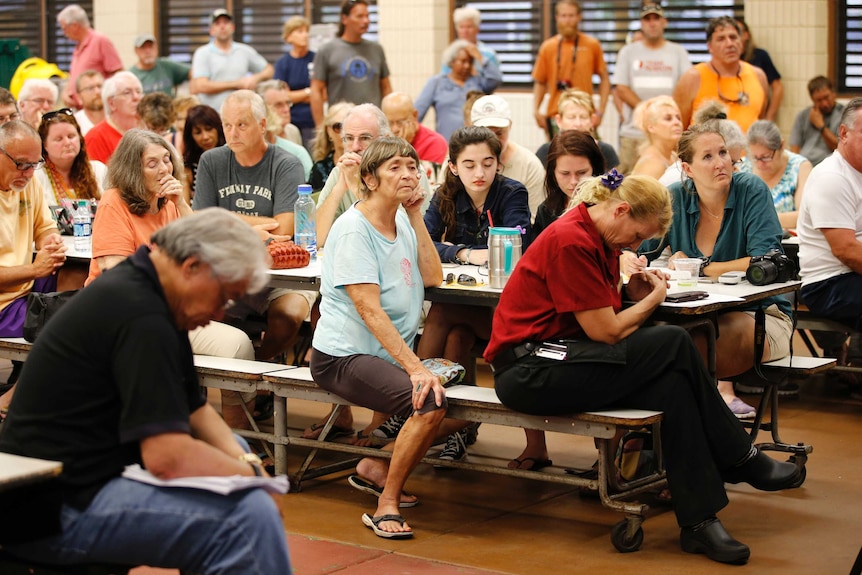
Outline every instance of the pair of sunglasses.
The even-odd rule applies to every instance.
[[[42,121],[48,121],[61,115],[72,117],[74,116],[74,112],[69,108],[62,108],[62,109],[51,111],[46,113],[42,115]]]
[[[457,283],[458,285],[469,286],[474,287],[481,284],[477,280],[477,279],[467,274],[459,274],[456,280],[455,273],[449,273],[446,277],[446,284],[449,285]]]

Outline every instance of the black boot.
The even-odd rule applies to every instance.
[[[755,448],[755,453],[744,462],[723,472],[725,482],[734,484],[745,482],[760,490],[767,491],[775,491],[800,487],[801,471],[794,463],[780,462],[763,453],[759,448]]]
[[[680,544],[683,551],[690,553],[704,553],[711,559],[718,562],[734,564],[745,564],[750,556],[750,549],[744,544],[732,538],[727,532],[717,518],[713,517],[694,526],[682,528],[680,535]]]

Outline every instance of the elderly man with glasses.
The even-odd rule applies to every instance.
[[[43,166],[42,147],[38,132],[21,120],[12,120],[0,126],[0,244],[5,247],[0,257],[0,337],[22,337],[27,295],[31,291],[46,292],[57,291],[57,272],[66,260],[65,247],[44,201],[42,188],[34,178],[34,172]],[[11,385],[17,375],[13,375],[0,398],[0,413],[4,413],[12,398]],[[34,244],[37,252],[33,257]]]
[[[50,80],[32,78],[25,81],[19,93],[18,106],[22,119],[36,130],[41,122],[42,115],[54,109],[56,106],[59,95],[59,91],[56,85]]]
[[[137,111],[137,106],[143,96],[143,87],[137,76],[127,71],[121,71],[105,81],[102,87],[102,97],[106,116],[104,120],[92,128],[85,136],[86,147],[91,160],[97,160],[107,164],[125,132],[131,129],[141,127],[141,121]]]

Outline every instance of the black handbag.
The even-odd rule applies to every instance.
[[[50,318],[54,316],[64,304],[76,294],[79,290],[69,290],[71,291],[42,293],[36,292],[30,292],[27,297],[26,312],[23,327],[23,337],[32,344]]]

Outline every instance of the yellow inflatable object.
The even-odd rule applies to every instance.
[[[68,74],[60,69],[56,64],[48,62],[38,57],[32,57],[23,61],[16,70],[10,82],[10,93],[17,99],[21,88],[26,80],[32,78],[49,79],[53,77],[57,77],[61,79],[68,79]]]

